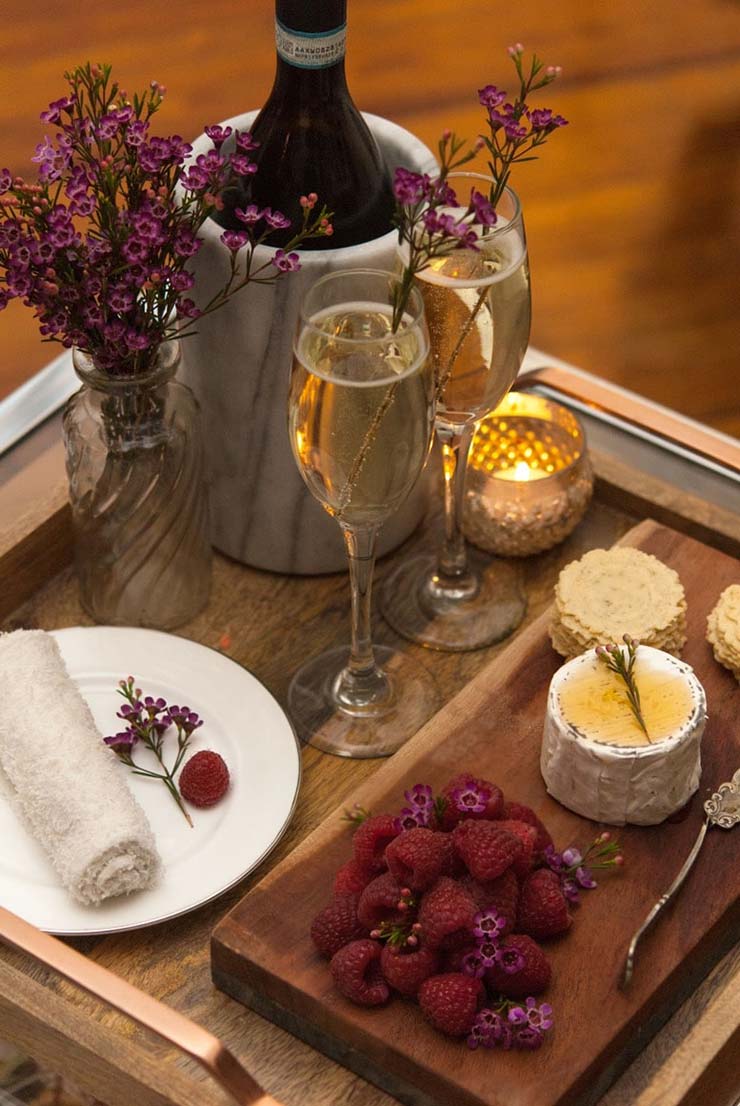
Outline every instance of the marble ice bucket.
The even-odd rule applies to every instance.
[[[181,378],[195,391],[201,407],[205,437],[214,545],[229,556],[256,567],[286,573],[315,574],[345,569],[346,561],[340,529],[309,492],[297,470],[288,439],[286,407],[290,365],[300,302],[307,288],[327,272],[345,268],[391,268],[394,262],[396,233],[355,246],[302,254],[302,269],[271,286],[248,286],[217,312],[197,321],[197,334],[182,341]],[[432,152],[410,133],[382,117],[364,115],[392,171],[400,165],[431,174],[437,168]],[[194,299],[202,305],[223,285],[228,273],[228,252],[219,240],[222,229],[210,220],[201,233],[205,243],[192,261],[196,280]],[[382,554],[398,546],[418,525],[426,506],[428,481],[423,473],[406,501],[381,529],[378,552]],[[225,121],[234,128],[247,129],[257,114],[252,112]],[[203,136],[194,142],[193,158],[211,147],[211,141]],[[272,251],[259,247],[268,259]]]

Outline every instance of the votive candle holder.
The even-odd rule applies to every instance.
[[[466,538],[478,547],[497,555],[523,557],[550,549],[568,536],[584,515],[593,492],[593,471],[588,453],[584,429],[575,414],[567,408],[537,394],[510,392],[492,413],[480,422],[474,436],[469,459],[463,517],[463,527]]]

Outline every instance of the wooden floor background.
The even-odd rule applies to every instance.
[[[523,198],[531,252],[534,300],[533,341],[537,346],[725,431],[740,435],[740,233],[740,3],[732,0],[531,0],[526,6],[470,0],[349,0],[348,76],[357,105],[406,125],[431,145],[445,126],[472,137],[483,127],[475,90],[488,82],[508,87],[513,71],[504,47],[518,40],[564,70],[562,79],[538,102],[561,111],[572,123],[546,146],[540,162],[521,166],[512,180]],[[170,89],[156,131],[194,136],[204,125],[261,104],[269,91],[273,72],[273,0],[191,0],[155,5],[149,0],[128,0],[124,5],[3,0],[0,8],[0,164],[28,175],[31,155],[43,135],[37,112],[63,93],[62,71],[86,59],[110,61],[129,92],[156,78]],[[58,347],[41,344],[30,312],[16,303],[0,315],[0,398],[49,359]]]

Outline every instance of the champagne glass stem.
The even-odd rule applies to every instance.
[[[454,583],[467,574],[468,567],[465,541],[461,527],[465,478],[468,457],[474,426],[471,422],[461,432],[445,428],[436,428],[442,446],[444,482],[444,540],[439,554],[438,571],[440,577]]]
[[[343,525],[342,529],[348,558],[351,590],[351,640],[350,655],[347,665],[339,674],[334,685],[334,697],[343,709],[358,712],[387,700],[390,695],[390,686],[386,676],[376,663],[371,639],[371,596],[378,528]]]

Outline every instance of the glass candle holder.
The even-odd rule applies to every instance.
[[[592,495],[593,475],[583,428],[573,411],[535,394],[510,392],[492,414],[478,423],[470,454],[463,518],[463,529],[467,540],[486,551],[505,556],[527,556],[549,549],[565,539],[583,517]]]

